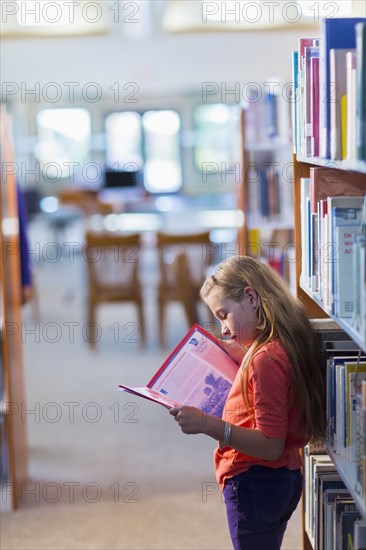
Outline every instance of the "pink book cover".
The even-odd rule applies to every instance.
[[[329,161],[329,166],[325,167],[314,167],[310,168],[310,204],[312,213],[317,213],[317,204],[320,199],[325,199],[332,196],[357,196],[364,195],[366,190],[366,178],[364,173],[342,171],[338,169],[336,161],[332,166],[332,161]]]
[[[303,63],[303,59],[305,55],[305,47],[312,47],[316,39],[312,38],[300,38],[299,41],[299,61],[302,59],[301,63]]]
[[[298,122],[301,126],[301,142],[303,143],[303,147],[300,147],[306,155],[310,144],[309,126],[310,110],[309,92],[310,86],[310,74],[309,53],[310,49],[314,44],[314,38],[300,38],[298,42],[299,57],[298,62],[300,90],[301,97],[300,98],[300,119]],[[306,56],[308,61],[306,64]]]
[[[311,57],[311,95],[312,93],[311,102],[311,113],[312,135],[312,156],[319,156],[319,112],[320,114],[319,105],[319,57]]]

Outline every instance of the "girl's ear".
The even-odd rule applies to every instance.
[[[249,287],[245,287],[244,292],[244,297],[245,297],[249,298],[249,303],[256,307],[257,303],[257,294],[256,292],[253,288],[248,286]]]

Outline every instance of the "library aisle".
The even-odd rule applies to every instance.
[[[212,459],[215,443],[207,438],[195,436],[183,436],[165,409],[143,400],[137,400],[115,390],[119,383],[142,385],[146,383],[168,353],[156,347],[157,331],[154,285],[145,285],[148,344],[142,351],[138,343],[129,343],[122,329],[126,323],[136,322],[136,313],[132,305],[101,306],[98,320],[103,334],[95,352],[91,351],[82,334],[86,316],[86,278],[82,257],[76,254],[72,261],[65,257],[56,262],[38,261],[35,265],[39,299],[40,319],[30,304],[24,308],[22,334],[24,345],[27,402],[22,411],[27,426],[29,447],[29,483],[19,488],[20,508],[15,512],[4,512],[0,547],[9,550],[139,549],[143,550],[182,549],[230,550],[231,546],[225,514],[225,508],[215,482]],[[183,315],[178,305],[169,310],[169,348],[173,346],[187,329]],[[301,550],[301,515],[299,507],[289,525],[283,546],[284,550]],[[32,238],[34,242],[45,235],[44,228],[38,227]],[[145,266],[144,274],[151,274],[152,264]],[[79,235],[68,235],[70,241],[81,239]],[[120,338],[116,338],[116,322],[120,328]]]

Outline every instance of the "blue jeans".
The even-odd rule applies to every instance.
[[[228,479],[225,484],[224,493],[229,528],[234,550],[279,550],[288,522],[300,499],[302,490],[302,474],[300,469],[291,471],[285,468],[274,469],[262,466],[252,466],[248,471]]]

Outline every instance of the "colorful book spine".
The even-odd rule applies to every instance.
[[[320,112],[319,105],[319,56],[313,56],[311,59],[311,89],[312,93],[311,102],[311,117],[312,133],[311,152],[311,156],[319,156],[319,144],[320,146],[319,137]]]
[[[296,154],[298,149],[297,135],[298,125],[297,109],[298,93],[298,51],[292,51],[292,79],[291,102],[292,126],[292,141],[293,153]]]
[[[343,134],[346,135],[346,120],[344,117],[344,106],[347,96],[347,67],[346,62],[348,50],[342,49],[330,49],[330,84],[332,91],[330,114],[330,140],[331,158],[334,160],[339,160],[346,157],[342,153],[342,140],[344,140]],[[342,115],[342,105],[343,107],[343,118]]]
[[[366,258],[365,249],[366,237],[365,232],[353,234],[353,247],[354,251],[353,256],[353,271],[355,279],[353,289],[353,299],[355,304],[353,313],[352,326],[356,333],[361,334],[366,334]]]
[[[348,318],[353,316],[354,304],[353,286],[354,282],[353,265],[353,233],[358,233],[361,229],[363,210],[363,197],[355,197],[352,199],[345,201],[343,200],[344,205],[348,202],[349,206],[338,206],[332,207],[332,233],[335,250],[335,257],[332,265],[333,305],[332,310],[335,315],[342,318]],[[332,203],[341,203],[342,199],[330,201]]]
[[[347,74],[347,135],[346,158],[349,159],[357,159],[356,138],[356,113],[357,85],[357,74],[356,51],[349,51],[346,56]]]

